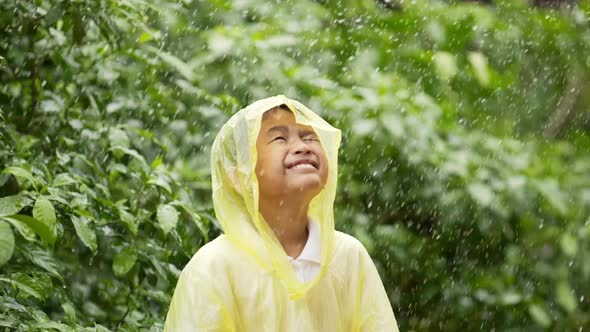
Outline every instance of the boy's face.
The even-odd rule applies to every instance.
[[[280,108],[276,108],[266,112],[262,119],[260,132],[257,139],[257,146],[258,158],[256,166],[256,174],[258,179],[260,194],[266,197],[276,197],[288,194],[298,194],[313,197],[321,191],[326,183],[328,172],[328,162],[317,136],[311,127],[295,123],[295,115],[291,111]]]

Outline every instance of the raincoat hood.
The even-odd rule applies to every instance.
[[[284,286],[292,299],[300,298],[324,276],[334,250],[334,220],[333,207],[337,184],[337,159],[341,136],[341,131],[333,127],[301,103],[280,95],[257,101],[233,115],[221,129],[214,141],[211,150],[212,188],[215,213],[228,239],[248,254],[264,269],[275,274]],[[328,159],[328,175],[326,184],[320,193],[314,197],[309,206],[308,216],[319,224],[321,236],[321,265],[320,272],[310,283],[303,283],[297,277],[285,251],[270,227],[259,212],[259,187],[255,170],[257,159],[256,141],[261,127],[262,116],[266,111],[284,104],[293,112],[296,122],[311,127],[315,132]]]

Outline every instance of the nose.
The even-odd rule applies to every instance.
[[[295,141],[294,146],[294,150],[293,150],[295,154],[307,154],[311,153],[311,150],[309,146],[303,139],[299,138]]]

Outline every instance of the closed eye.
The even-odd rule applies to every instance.
[[[271,141],[271,142],[279,140],[283,140],[286,141],[286,138],[282,136],[280,136],[273,138]]]

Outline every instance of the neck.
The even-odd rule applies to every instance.
[[[299,256],[307,242],[308,234],[307,226],[308,222],[308,211],[309,201],[305,200],[282,197],[273,197],[267,198],[261,197],[259,209],[265,220],[271,228],[287,254],[291,257],[295,258]]]

